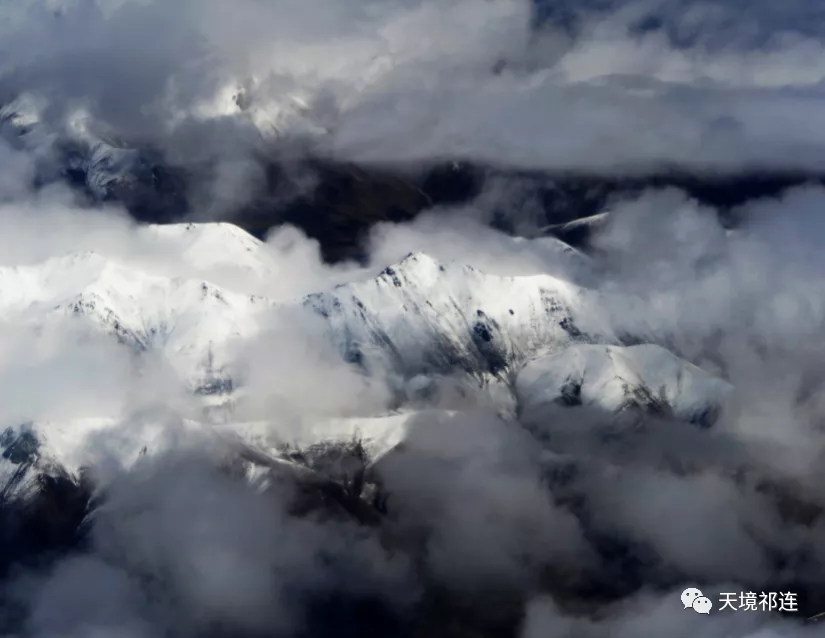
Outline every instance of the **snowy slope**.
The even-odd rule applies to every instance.
[[[138,351],[161,352],[183,380],[196,388],[200,379],[229,372],[233,343],[253,338],[259,331],[262,316],[277,306],[273,301],[213,284],[215,277],[241,290],[251,281],[264,282],[277,274],[269,247],[231,224],[185,224],[142,229],[145,254],[113,257],[91,252],[65,254],[35,265],[0,267],[0,315],[6,323],[32,326],[79,325],[110,336]],[[597,295],[551,276],[502,277],[487,275],[467,265],[441,263],[421,253],[412,255],[368,281],[346,284],[279,307],[290,313],[308,311],[327,319],[333,337],[351,362],[390,366],[405,373],[460,370],[499,375],[540,353],[580,341],[616,342],[598,310]]]
[[[241,272],[246,276],[261,279],[275,275],[275,265],[269,248],[262,242],[232,223],[186,223],[162,225],[150,225],[140,228],[141,232],[149,242],[157,244],[157,248],[172,251],[176,259],[191,270],[204,273],[214,273],[228,270]]]
[[[597,295],[551,276],[502,277],[486,275],[468,265],[442,264],[423,254],[413,254],[368,281],[350,283],[285,304],[223,288],[198,275],[226,273],[226,266],[260,282],[277,275],[270,247],[230,224],[184,224],[140,229],[143,254],[124,254],[123,259],[90,252],[65,254],[34,265],[0,267],[0,317],[6,325],[39,329],[72,329],[78,334],[91,333],[110,338],[136,353],[151,352],[166,360],[186,386],[203,394],[231,394],[243,376],[235,347],[252,342],[272,314],[306,312],[325,317],[331,337],[351,362],[383,372],[399,372],[414,384],[427,381],[419,375],[465,371],[483,378],[505,378],[532,357],[580,342],[616,342],[607,325],[600,321]],[[89,414],[90,419],[113,415]]]
[[[130,418],[86,418],[58,421],[29,422],[6,428],[0,433],[0,503],[29,495],[36,489],[38,476],[42,474],[62,474],[77,482],[83,468],[92,468],[96,481],[105,484],[109,472],[130,468],[144,455],[154,455],[188,444],[215,444],[227,452],[251,452],[253,458],[289,459],[298,454],[310,456],[330,447],[344,447],[359,443],[368,462],[375,462],[406,439],[415,420],[427,412],[405,412],[365,418],[304,419],[299,422],[281,421],[238,422],[218,424],[163,415],[135,415]],[[453,415],[451,411],[434,411],[434,418]]]
[[[345,359],[368,370],[397,372],[406,378],[463,371],[483,380],[511,381],[520,368],[535,358],[560,352],[576,344],[619,344],[597,293],[549,275],[493,276],[464,264],[442,263],[422,253],[414,253],[369,280],[344,284],[287,304],[216,285],[208,277],[233,270],[240,285],[250,281],[265,282],[278,274],[271,248],[231,224],[184,224],[146,227],[140,231],[146,255],[127,255],[120,259],[89,252],[62,255],[34,265],[0,267],[0,316],[6,324],[38,327],[78,327],[109,336],[137,352],[160,353],[192,389],[228,389],[240,380],[233,346],[251,342],[280,312],[289,313],[291,322],[304,311],[322,317]],[[673,369],[648,371],[654,356],[644,347],[624,350],[579,348],[536,363],[520,374],[521,388],[540,365],[549,365],[551,371],[578,370],[589,375],[597,364],[634,384],[649,385],[658,393],[657,373],[675,374]],[[611,406],[621,399],[603,393],[616,391],[611,384],[593,391]],[[224,277],[232,289],[233,277]]]
[[[612,414],[634,409],[672,414],[678,418],[707,425],[711,424],[716,411],[732,388],[728,383],[677,357],[665,349],[655,345],[641,345],[626,347],[595,345],[576,345],[555,354],[539,358],[529,363],[518,374],[515,388],[525,415],[535,415],[556,405],[597,407]]]
[[[192,430],[193,424],[181,421],[176,431],[167,420],[125,420],[98,417],[55,421],[47,420],[6,427],[0,436],[0,503],[31,495],[36,490],[38,475],[61,474],[75,482],[79,481],[81,468],[94,467],[99,475],[109,469],[130,467],[145,452],[158,452],[168,449],[185,428]]]
[[[240,292],[251,280],[263,284],[280,274],[271,248],[230,224],[187,224],[140,229],[140,254],[107,255],[89,252],[68,253],[33,265],[0,267],[0,318],[7,326],[41,329],[70,329],[105,337],[135,353],[153,353],[166,360],[190,389],[229,408],[171,417],[161,415],[97,414],[25,424],[1,422],[0,481],[7,497],[31,490],[42,473],[75,476],[81,467],[129,466],[143,451],[158,452],[191,434],[207,435],[266,464],[284,454],[317,449],[348,445],[357,440],[368,459],[378,458],[407,437],[415,410],[426,406],[435,385],[455,395],[443,408],[479,404],[471,395],[461,398],[468,380],[497,407],[511,401],[513,380],[524,408],[537,409],[562,397],[571,383],[578,386],[579,401],[617,412],[630,404],[665,405],[686,418],[694,418],[725,393],[727,386],[656,346],[620,348],[602,307],[602,298],[595,292],[548,275],[494,276],[464,264],[446,263],[416,252],[370,279],[341,285],[288,303]],[[284,312],[293,326],[305,312],[308,321],[321,319],[346,360],[381,379],[400,374],[405,380],[409,413],[390,414],[388,410],[360,418],[308,419],[238,423],[231,406],[243,398],[244,369],[235,346],[254,345],[264,326],[272,324]],[[465,372],[457,384],[442,383],[452,372]],[[222,273],[227,285],[219,286],[211,281]]]
[[[216,425],[211,426],[215,432],[229,440],[237,436],[245,443],[261,449],[275,451],[288,448],[297,449],[305,449],[320,443],[346,443],[354,441],[360,441],[371,459],[377,459],[404,440],[410,420],[416,416],[416,412],[401,413],[370,417],[307,419],[290,423],[277,423],[262,421]]]
[[[463,369],[474,372],[500,375],[542,352],[554,351],[575,342],[615,342],[615,337],[598,309],[599,297],[592,292],[548,275],[509,277],[487,275],[468,265],[441,263],[421,252],[410,255],[398,264],[388,267],[372,280],[342,285],[330,292],[311,295],[305,301],[306,306],[325,318],[349,360],[368,362],[377,358],[411,374],[436,370]]]
[[[257,315],[271,305],[265,298],[229,292],[203,280],[164,277],[146,273],[94,253],[72,253],[32,266],[0,267],[0,314],[7,323],[37,327],[77,327],[111,335],[122,343],[138,351],[156,350],[164,355],[183,380],[197,386],[198,380],[219,372],[229,361],[228,345],[234,340],[248,338],[257,332]]]

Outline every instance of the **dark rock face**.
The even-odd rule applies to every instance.
[[[15,432],[12,428],[7,428],[0,436],[0,446],[3,450],[1,457],[16,465],[28,465],[34,463],[37,459],[40,444],[36,437],[30,430],[23,428],[19,434]]]
[[[78,481],[57,469],[47,473],[40,470],[40,442],[26,424],[17,429],[8,428],[0,434],[0,457],[12,467],[11,475],[6,477],[0,492],[0,585],[18,568],[44,567],[80,546],[83,537],[82,526],[91,496],[91,486],[82,480]],[[0,631],[12,631],[3,624],[4,614],[13,619],[16,613],[13,602],[8,600],[0,586]],[[34,481],[33,485],[19,491],[22,481]]]
[[[325,260],[332,262],[350,259],[362,259],[363,242],[370,228],[379,221],[407,221],[432,204],[432,198],[413,181],[405,176],[382,170],[370,170],[352,165],[335,164],[312,161],[302,167],[315,176],[316,186],[309,191],[301,191],[293,182],[289,173],[278,166],[268,167],[269,180],[268,189],[264,195],[231,217],[233,221],[255,235],[262,237],[274,226],[286,223],[299,227],[310,237],[319,240]]]
[[[187,197],[187,175],[183,170],[165,166],[161,163],[148,158],[140,161],[127,181],[116,180],[109,185],[104,201],[122,203],[137,221],[160,223],[179,221],[189,214],[189,203]]]
[[[466,164],[442,164],[414,173],[323,163],[313,164],[319,179],[318,186],[312,193],[274,206],[256,205],[240,213],[235,222],[260,236],[274,226],[284,223],[294,224],[320,242],[324,258],[329,262],[364,258],[364,241],[373,225],[379,222],[408,222],[424,210],[436,207],[471,203],[491,179],[518,181],[538,203],[547,224],[562,224],[603,212],[610,204],[638,196],[647,190],[673,188],[681,190],[700,203],[718,210],[724,224],[734,224],[731,214],[734,208],[752,200],[780,196],[789,189],[808,184],[825,185],[825,176],[794,174],[745,174],[733,176],[701,176],[677,173],[628,178],[511,172]],[[585,245],[590,227],[573,229],[561,238],[574,245]],[[513,231],[511,223],[494,214],[493,223],[504,230]]]
[[[35,494],[25,499],[0,502],[0,577],[5,577],[11,568],[17,565],[33,566],[42,565],[78,546],[81,540],[80,528],[87,511],[90,495],[89,487],[78,483],[66,476],[41,474],[37,479],[38,484]]]

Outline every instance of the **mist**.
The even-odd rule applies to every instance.
[[[579,247],[542,233],[551,218],[523,179],[489,179],[469,201],[428,207],[413,219],[371,218],[363,259],[329,263],[319,241],[294,224],[279,223],[259,240],[228,223],[273,190],[269,168],[284,164],[310,192],[319,176],[299,163],[304,158],[394,171],[462,161],[501,171],[631,177],[672,169],[707,177],[754,171],[817,174],[825,157],[822,91],[825,24],[811,2],[528,2],[524,0],[273,1],[31,0],[0,5],[0,506],[0,633],[14,638],[418,636],[804,638],[822,633],[804,619],[825,610],[823,378],[825,187],[807,185],[721,211],[676,188],[648,188],[610,202],[605,222]],[[565,329],[577,344],[655,344],[733,387],[707,422],[686,422],[668,408],[607,410],[602,405],[554,401],[527,411],[516,380],[524,363],[554,354],[548,344],[529,352],[523,334],[556,321],[540,314],[524,319],[508,306],[487,333],[477,323],[535,278],[586,294],[597,315]],[[141,162],[154,153],[189,179],[181,225],[146,225],[111,193],[134,185]],[[797,612],[692,612],[679,601],[685,587],[699,587],[716,604],[721,592],[791,592],[798,596]],[[458,309],[466,334],[452,343],[416,291],[434,291],[456,309],[489,281],[483,308]],[[436,259],[431,273],[403,263],[411,252]],[[378,337],[370,342],[351,329],[354,316]],[[412,325],[411,308],[430,323]]]

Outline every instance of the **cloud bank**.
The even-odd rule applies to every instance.
[[[515,193],[489,190],[461,209],[435,209],[407,224],[378,224],[369,234],[370,265],[323,264],[317,244],[292,227],[281,227],[253,250],[230,253],[222,242],[182,246],[178,237],[136,224],[115,204],[92,208],[59,177],[68,144],[86,145],[115,164],[137,147],[150,147],[202,177],[199,214],[244,203],[265,182],[260,158],[300,152],[384,164],[463,158],[511,167],[624,174],[676,166],[699,171],[820,170],[822,27],[809,3],[627,2],[560,6],[544,15],[527,2],[454,0],[281,2],[32,0],[0,4],[0,97],[5,108],[0,147],[0,267],[16,274],[68,254],[94,252],[129,269],[165,280],[202,282],[245,300],[258,294],[279,310],[256,315],[256,333],[229,349],[238,377],[237,405],[204,405],[157,351],[141,352],[79,329],[36,328],[7,314],[0,339],[0,429],[24,423],[108,419],[87,434],[54,428],[51,437],[73,437],[93,484],[67,549],[1,559],[0,630],[11,636],[449,636],[452,632],[520,636],[804,638],[817,632],[796,617],[743,613],[695,615],[679,605],[680,591],[798,591],[804,613],[825,610],[821,337],[823,328],[822,189],[802,188],[780,198],[743,204],[735,230],[678,191],[649,192],[615,206],[587,256],[548,238],[514,238],[489,228],[496,209],[534,231],[536,213]],[[618,417],[585,408],[556,408],[521,419],[497,413],[488,387],[472,387],[463,371],[405,379],[403,370],[342,360],[321,319],[280,309],[307,294],[372,277],[414,250],[504,276],[547,274],[585,285],[599,296],[605,318],[627,342],[656,342],[734,385],[732,397],[708,431],[656,413]],[[240,426],[289,437],[334,419],[377,418],[414,408],[403,443],[367,467],[358,448],[288,450],[283,459],[223,436]],[[0,521],[9,539],[30,514],[4,493]],[[155,446],[124,463],[117,450],[149,439]],[[1,288],[0,302],[14,308],[14,290]],[[204,413],[225,415],[199,429]],[[79,276],[72,294],[92,284]],[[59,519],[57,507],[37,521]]]

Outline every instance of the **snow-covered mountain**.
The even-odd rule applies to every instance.
[[[227,451],[237,453],[258,465],[265,465],[278,458],[289,459],[298,456],[312,460],[330,445],[344,446],[357,443],[362,448],[365,463],[374,463],[408,436],[411,426],[422,413],[408,411],[374,417],[356,418],[312,418],[298,422],[289,420],[218,423],[178,418],[162,414],[136,414],[126,418],[84,418],[61,421],[46,420],[9,426],[0,433],[0,502],[29,496],[37,488],[38,476],[45,474],[59,474],[79,482],[83,468],[93,468],[94,479],[105,484],[107,475],[113,471],[130,468],[144,455],[155,455],[174,450],[178,446],[191,442],[213,444]],[[452,412],[438,411],[431,414],[449,416]]]
[[[82,467],[130,466],[142,454],[171,448],[177,434],[214,440],[267,466],[277,459],[311,466],[307,450],[318,450],[317,445],[358,445],[364,458],[375,460],[406,438],[408,425],[422,407],[438,379],[455,378],[459,393],[472,386],[481,394],[506,396],[529,411],[574,395],[578,401],[617,412],[631,403],[668,406],[678,418],[703,420],[723,398],[728,386],[655,345],[621,348],[602,305],[602,294],[549,275],[494,276],[460,263],[443,263],[423,253],[413,253],[373,277],[344,284],[287,303],[245,291],[279,275],[271,248],[230,224],[189,224],[140,228],[138,249],[115,255],[85,252],[65,254],[36,264],[0,267],[0,316],[7,326],[101,337],[139,361],[148,352],[163,359],[202,404],[222,402],[226,409],[172,417],[153,414],[91,414],[60,420],[2,423],[0,482],[6,500],[35,492],[42,475],[60,475],[77,482]],[[406,383],[403,401],[357,418],[295,417],[250,422],[233,416],[233,402],[243,400],[244,364],[237,356],[282,315],[324,325],[329,339],[358,374],[400,379]],[[213,283],[211,277],[223,277],[223,287]]]
[[[516,388],[524,415],[539,415],[550,407],[561,405],[570,407],[581,406],[594,407],[616,415],[626,411],[639,411],[670,415],[705,426],[712,425],[716,415],[732,388],[730,384],[679,358],[660,346],[646,344],[624,347],[605,345],[575,345],[554,354],[537,358],[526,365],[518,374]]]
[[[10,102],[0,105],[0,139],[5,139],[15,148],[24,151],[36,161],[38,174],[47,179],[63,174],[83,175],[83,186],[96,198],[105,199],[117,183],[132,181],[140,160],[139,153],[134,149],[116,146],[89,130],[86,117],[75,118],[58,126],[45,120],[43,114],[46,107],[45,101],[24,93]]]
[[[0,268],[0,312],[7,323],[45,329],[76,328],[105,334],[138,351],[160,350],[183,379],[193,384],[226,366],[225,349],[232,340],[251,337],[256,329],[256,315],[269,305],[266,299],[230,292],[208,282],[176,277],[172,278],[146,273],[95,253],[75,253],[53,258],[38,265]]]
[[[247,276],[261,279],[273,275],[275,268],[271,253],[263,243],[235,225],[226,223],[184,223],[163,225],[148,225],[140,229],[146,236],[149,242],[174,254],[176,262],[194,271],[206,273],[237,271]]]
[[[92,252],[70,253],[33,265],[0,267],[0,315],[8,324],[48,327],[77,325],[110,336],[138,351],[160,351],[189,385],[230,365],[232,344],[255,337],[266,313],[306,311],[327,320],[333,340],[344,349],[347,360],[364,364],[387,364],[408,374],[459,369],[473,373],[499,375],[540,353],[581,341],[616,342],[607,324],[599,318],[597,294],[551,276],[504,277],[487,275],[468,265],[441,263],[424,254],[413,254],[367,281],[350,283],[288,303],[238,291],[277,274],[267,246],[230,224],[188,224],[146,227],[141,233],[145,254],[118,257]],[[213,278],[224,278],[226,286],[216,285]]]
[[[331,292],[309,295],[304,304],[328,321],[334,336],[351,360],[360,361],[383,357],[395,366],[411,374],[459,369],[482,375],[501,376],[541,353],[554,351],[577,342],[615,342],[616,338],[598,310],[599,296],[593,292],[548,275],[508,277],[488,275],[469,265],[439,262],[426,254],[416,253],[385,269],[374,279],[340,286]]]

